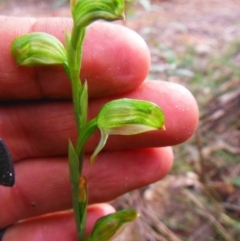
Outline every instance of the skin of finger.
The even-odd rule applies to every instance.
[[[71,208],[71,192],[69,179],[68,164],[66,158],[59,158],[50,159],[42,159],[28,160],[17,162],[15,166],[16,172],[16,182],[14,188],[8,188],[0,187],[0,206],[4,207],[1,211],[0,228],[5,227],[20,220],[48,213],[65,210]],[[107,202],[129,191],[145,186],[162,178],[166,175],[172,166],[173,156],[171,148],[158,148],[154,149],[144,149],[132,151],[106,152],[100,153],[93,167],[91,167],[88,160],[85,160],[83,174],[88,179],[89,203],[98,203]]]
[[[30,157],[43,156],[66,155],[69,137],[74,143],[77,133],[73,115],[72,105],[70,101],[68,102],[59,102],[31,103],[19,105],[0,105],[0,130],[1,136],[6,142],[15,161]],[[189,91],[180,85],[161,81],[146,81],[134,91],[122,96],[115,96],[115,98],[126,97],[147,100],[157,104],[162,108],[166,119],[165,124],[166,130],[155,131],[139,135],[129,136],[111,136],[107,142],[105,150],[120,150],[133,148],[154,147],[173,145],[179,144],[191,137],[195,130],[198,123],[198,108],[195,99]],[[103,104],[110,100],[109,98],[102,98],[100,99],[94,99],[90,100],[89,111],[91,117],[95,116]],[[97,131],[89,141],[86,146],[86,151],[93,151],[99,141],[99,134]]]
[[[14,225],[7,229],[2,241],[50,241],[54,240],[61,241],[71,240],[72,241],[77,240],[76,229],[73,215],[72,211],[63,212],[45,215],[45,216],[32,219]],[[113,207],[107,204],[100,204],[96,205],[88,206],[87,216],[86,235],[89,235],[97,219],[101,217],[109,214],[115,211]]]
[[[149,51],[145,43],[141,37],[133,31],[123,26],[104,22],[96,22],[88,27],[84,45],[81,75],[81,79],[88,82],[89,90],[89,96],[93,97],[106,96],[126,92],[134,89],[145,79],[149,71],[150,59]],[[30,99],[53,98],[71,98],[71,90],[70,83],[62,67],[57,66],[27,67],[17,66],[13,58],[10,53],[10,46],[13,40],[18,36],[31,32],[45,32],[53,35],[63,42],[65,41],[65,31],[71,32],[72,21],[67,18],[49,18],[42,19],[2,17],[0,19],[0,32],[1,36],[0,47],[1,56],[0,61],[0,99]]]

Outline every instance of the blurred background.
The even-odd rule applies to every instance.
[[[134,207],[141,213],[141,217],[124,231],[123,235],[116,240],[121,241],[240,241],[240,0],[132,0],[128,0],[126,10],[126,21],[121,23],[137,32],[144,38],[150,49],[152,60],[149,79],[160,79],[181,84],[188,88],[196,98],[200,109],[200,121],[198,129],[192,138],[184,144],[174,147],[175,161],[172,171],[165,179],[151,185],[127,194],[114,201],[113,205],[118,209],[129,207]],[[0,14],[18,16],[70,16],[67,0],[48,0],[43,1],[31,0],[0,0]]]

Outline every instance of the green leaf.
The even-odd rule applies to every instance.
[[[82,130],[82,131],[79,136],[77,142],[76,148],[76,152],[77,154],[80,153],[84,146],[86,142],[96,130],[98,127],[96,122],[96,118],[93,119],[86,124]]]
[[[87,241],[107,241],[111,240],[116,237],[119,233],[121,227],[125,224],[133,221],[140,216],[139,215],[134,209],[125,209],[127,210],[122,210],[112,214],[102,217],[98,219],[94,226],[93,230],[90,236],[88,237]]]
[[[79,204],[79,212],[80,226],[79,239],[82,240],[83,240],[85,233],[86,226],[87,210],[88,199],[87,184],[86,178],[82,176],[80,179],[79,186],[79,194],[78,198]]]
[[[86,225],[87,207],[88,201],[87,182],[85,177],[79,175],[79,162],[77,154],[70,140],[69,142],[69,149],[68,151],[69,159],[70,179],[72,188],[72,192],[73,206],[78,236],[79,240],[83,240],[85,232]]]
[[[81,81],[79,75],[80,75],[81,57],[81,48],[77,51],[73,48],[71,36],[67,33],[66,36],[66,42],[67,58],[68,68],[64,68],[67,69],[68,77],[69,75],[72,85],[72,91],[74,110],[75,117],[78,130],[79,133],[81,125],[80,120],[81,114],[84,113],[84,112],[83,108],[81,111],[81,99],[87,98],[87,92],[86,94],[87,88],[86,90],[87,86],[84,86],[85,90],[83,89]],[[83,41],[85,35],[85,31],[81,30],[83,31],[78,32],[78,34],[80,38],[80,40]],[[81,41],[80,45],[83,43]]]
[[[110,21],[118,20],[120,19],[124,19],[124,0],[78,0],[76,1],[71,1],[71,6],[74,23],[77,27],[85,27],[95,21],[99,19]]]
[[[64,64],[67,60],[66,53],[65,49],[63,45],[58,39],[51,35],[46,33],[36,32],[34,33],[30,33],[19,37],[15,39],[11,45],[11,50],[12,54],[16,61],[20,65],[28,65],[26,66],[35,65],[51,65]]]
[[[153,130],[161,129],[165,129],[164,123],[165,119],[164,115],[162,111],[158,106],[153,103],[146,101],[131,99],[127,99],[125,98],[111,101],[104,105],[96,118],[97,120],[97,125],[101,132],[101,139],[97,147],[89,160],[93,163],[96,156],[101,151],[104,146],[109,135],[133,135]]]
[[[84,127],[87,121],[88,105],[88,86],[86,81],[83,86],[83,87],[80,97],[79,110],[80,122],[80,126]]]
[[[79,172],[79,162],[78,157],[72,144],[70,140],[69,141],[68,153],[69,165],[70,175],[70,179],[72,190],[73,210],[74,208],[75,219],[78,232],[79,235],[80,231],[81,223],[81,218],[79,215],[80,210],[79,203],[79,179],[80,181]]]

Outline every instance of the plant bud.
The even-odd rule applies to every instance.
[[[117,236],[120,233],[119,230],[123,225],[127,223],[135,220],[140,215],[133,209],[125,209],[127,210],[122,210],[108,215],[98,219],[94,226],[93,230],[90,236],[87,240],[88,241],[107,241],[111,240]]]
[[[26,66],[35,65],[50,65],[63,64],[66,60],[66,52],[64,47],[62,43],[56,38],[50,34],[38,32],[33,32],[35,33],[30,33],[19,37],[14,40],[11,46],[11,50],[12,54],[16,61],[20,65],[28,65]]]

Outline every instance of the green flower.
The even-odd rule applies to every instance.
[[[63,64],[66,60],[66,52],[64,47],[62,43],[58,39],[51,35],[46,33],[39,32],[29,33],[30,34],[23,35],[14,40],[11,46],[11,50],[12,54],[16,61],[20,65],[28,65],[26,66],[35,65],[52,65]]]
[[[124,19],[124,1],[122,0],[80,0],[76,1],[71,1],[72,16],[73,16],[74,23],[76,27],[85,27],[91,23],[96,20],[101,19],[109,21],[112,21],[120,19]]]
[[[165,129],[164,124],[164,115],[161,109],[156,105],[152,103],[147,101],[129,99],[123,98],[125,99],[120,99],[109,102],[103,106],[96,118],[96,126],[100,129],[101,135],[101,139],[90,159],[91,163],[93,163],[96,156],[101,151],[105,144],[109,135],[133,135],[153,130],[161,129]]]

